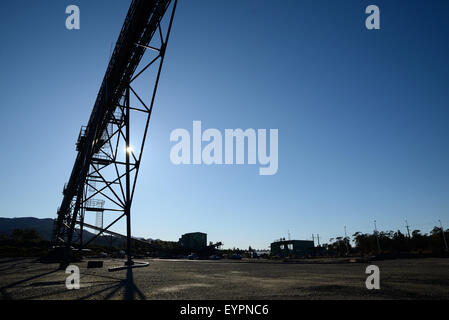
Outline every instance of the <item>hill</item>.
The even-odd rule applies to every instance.
[[[0,218],[0,234],[6,235],[10,235],[15,229],[33,229],[45,240],[50,241],[52,237],[53,227],[54,220],[48,218],[44,219],[40,219],[32,217],[28,217],[24,218]],[[118,246],[123,246],[123,240],[117,237],[113,237],[109,236],[101,236],[94,240],[92,244],[106,246],[111,246],[111,238],[112,240],[112,245],[117,247]],[[87,241],[96,235],[85,230],[83,232],[83,237],[84,241]]]
[[[52,235],[53,225],[53,219],[41,219],[30,217],[25,218],[0,218],[0,234],[10,235],[14,229],[33,229],[37,231],[41,237],[45,240],[50,240]]]

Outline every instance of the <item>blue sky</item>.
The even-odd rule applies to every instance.
[[[292,238],[307,239],[318,232],[323,240],[343,235],[345,224],[349,234],[359,231],[371,232],[376,218],[379,229],[405,230],[405,217],[414,229],[429,230],[441,219],[449,228],[449,82],[447,1],[326,1],[272,0],[212,1],[187,0],[179,2],[151,124],[151,128],[133,205],[133,233],[137,236],[176,240],[185,232],[207,231],[209,240],[223,242],[226,246],[266,248],[274,238],[286,237],[289,229]],[[130,1],[18,1],[0,2],[1,39],[0,54],[1,117],[3,124],[0,142],[3,150],[0,159],[0,217],[55,217],[62,198],[61,191],[70,174],[75,157],[75,144],[80,126],[86,124],[105,72],[112,45],[116,41]],[[279,129],[279,170],[275,176],[258,176],[258,165],[232,166],[174,166],[170,161],[170,132],[177,128],[191,129],[193,120],[201,120],[204,128]],[[65,27],[65,7],[71,4],[79,5],[81,12],[81,30],[69,32]],[[381,12],[381,30],[369,31],[365,29],[365,7],[371,4],[379,5]]]

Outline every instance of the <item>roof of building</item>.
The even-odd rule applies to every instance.
[[[206,233],[200,232],[191,232],[189,233],[183,234],[183,236],[188,235],[198,234],[202,234],[207,235]]]
[[[279,241],[275,241],[271,244],[289,244],[302,242],[305,243],[303,242],[310,243],[314,243],[314,241],[310,240],[277,240]]]

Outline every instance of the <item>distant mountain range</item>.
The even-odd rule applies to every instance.
[[[0,218],[0,234],[4,234],[8,235],[11,234],[14,229],[33,229],[37,231],[42,238],[46,240],[50,240],[52,236],[53,224],[54,219],[41,219],[29,217],[30,218]]]
[[[26,218],[0,218],[0,234],[10,235],[14,229],[32,229],[36,230],[43,239],[48,241],[52,239],[53,226],[54,220],[49,218],[45,219],[41,219],[30,217]],[[112,241],[113,246],[122,246],[124,242],[122,239],[114,236],[112,238],[108,235],[109,236],[101,236],[94,240],[93,244],[97,245],[110,246]],[[83,232],[83,237],[84,241],[87,241],[96,235],[85,230]]]

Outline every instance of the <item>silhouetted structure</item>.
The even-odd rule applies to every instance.
[[[196,232],[194,233],[189,233],[182,235],[182,236],[179,240],[180,245],[184,247],[185,248],[193,250],[201,250],[207,247],[207,233]]]
[[[290,255],[301,256],[305,256],[314,253],[314,242],[306,240],[279,240],[271,243],[271,255],[276,256],[286,256]]]
[[[91,242],[94,238],[83,244],[82,236],[86,212],[95,212],[103,225],[104,214],[112,212],[115,216],[113,221],[105,226],[97,225],[98,235],[108,233],[110,228],[120,220],[126,217],[127,257],[127,264],[131,266],[131,207],[152,111],[176,7],[177,0],[174,2],[165,36],[161,26],[162,20],[172,0],[133,0],[131,4],[106,72],[87,126],[81,128],[76,146],[78,152],[69,182],[64,186],[62,203],[58,210],[58,217],[55,223],[53,238],[55,245],[63,243],[69,249],[72,243],[76,224],[80,225],[80,232],[78,237],[80,249]],[[150,102],[146,102],[133,90],[134,81],[152,66],[157,66]],[[141,138],[134,134],[131,144],[130,127],[130,113],[145,116],[145,126]],[[146,52],[154,55],[140,71],[136,72],[141,60]]]

